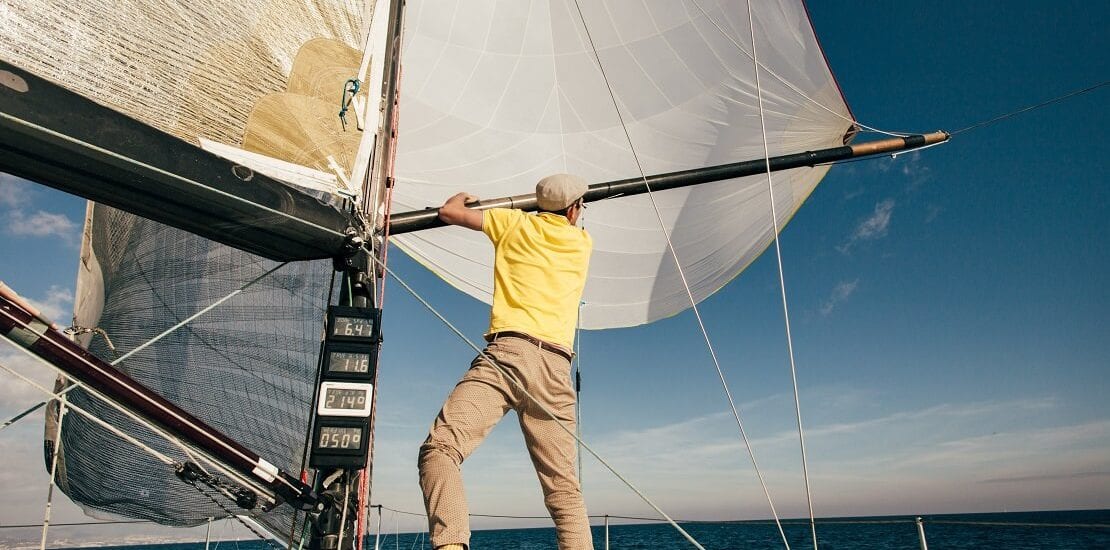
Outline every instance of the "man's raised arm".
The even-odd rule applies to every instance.
[[[482,211],[470,209],[465,206],[466,203],[476,202],[478,198],[463,192],[450,197],[439,210],[438,215],[439,219],[445,223],[451,225],[457,225],[478,231],[482,231],[483,221],[483,215]]]

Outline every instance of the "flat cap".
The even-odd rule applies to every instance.
[[[546,211],[558,211],[568,208],[584,195],[588,188],[586,181],[578,176],[567,174],[554,174],[541,179],[536,186],[537,203],[540,209]]]

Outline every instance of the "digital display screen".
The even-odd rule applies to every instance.
[[[333,449],[356,450],[361,448],[363,429],[359,427],[321,426],[319,432],[319,438],[317,442],[317,448],[322,449]]]
[[[374,321],[371,319],[338,315],[334,317],[331,334],[335,336],[360,337],[369,338],[373,337]]]
[[[324,403],[324,407],[331,409],[337,409],[360,410],[365,408],[369,391],[365,389],[328,387],[325,392]]]
[[[371,355],[367,353],[363,353],[336,351],[329,351],[328,358],[328,372],[339,373],[368,373],[371,360]]]

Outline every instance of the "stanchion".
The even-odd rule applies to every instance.
[[[922,517],[916,517],[916,524],[919,538],[920,550],[928,550],[924,529]]]

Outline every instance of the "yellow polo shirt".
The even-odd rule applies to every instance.
[[[514,209],[490,209],[484,211],[482,229],[495,246],[494,287],[489,333],[505,331],[519,331],[540,339],[572,349],[580,301],[586,279],[592,240],[586,231],[570,224],[565,216],[550,213],[530,214]]]

